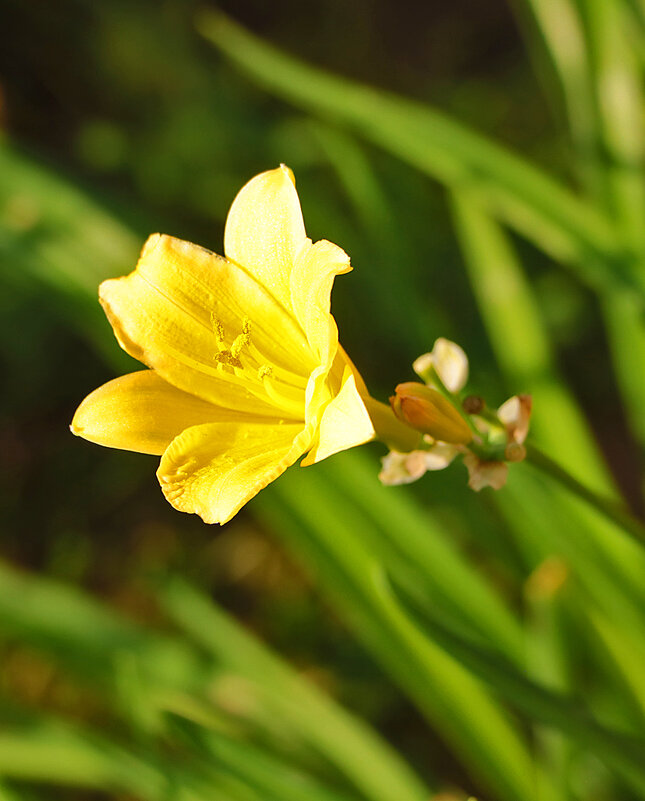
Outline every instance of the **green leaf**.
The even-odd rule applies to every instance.
[[[501,799],[532,798],[534,787],[529,778],[533,769],[531,757],[521,736],[502,708],[492,699],[484,687],[440,646],[425,640],[421,651],[384,617],[382,605],[375,597],[370,577],[377,562],[363,533],[367,520],[358,527],[356,519],[346,502],[328,487],[317,472],[300,470],[289,473],[274,486],[271,493],[255,501],[274,528],[315,573],[337,604],[358,637],[415,703],[432,724],[446,739],[465,764]]]
[[[464,127],[447,116],[426,106],[324,73],[280,52],[252,35],[221,13],[208,11],[199,17],[199,30],[231,60],[265,88],[301,107],[346,125],[363,137],[380,145],[424,172],[453,188],[466,187],[493,213],[500,216],[550,254],[574,266],[580,279],[599,289],[621,280],[633,288],[640,287],[639,280],[620,267],[621,246],[611,222],[593,206],[526,161]]]
[[[376,801],[423,801],[428,795],[428,791],[405,763],[364,724],[346,712],[296,673],[208,600],[178,579],[162,588],[160,597],[165,609],[189,635],[229,668],[251,683],[252,692],[258,694],[269,710],[294,729],[349,778],[367,797]]]

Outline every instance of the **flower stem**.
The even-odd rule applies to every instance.
[[[598,511],[606,518],[620,527],[645,547],[645,525],[631,514],[624,506],[613,499],[599,494],[583,484],[579,481],[560,465],[533,445],[527,445],[527,460],[541,471],[555,480],[571,492],[584,500]]]
[[[378,439],[384,442],[389,448],[402,452],[410,452],[421,445],[421,434],[417,431],[399,420],[394,414],[390,406],[378,401],[370,396],[363,398]]]

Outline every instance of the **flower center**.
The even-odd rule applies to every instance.
[[[234,375],[254,396],[264,400],[268,399],[283,412],[297,419],[302,419],[304,415],[304,404],[307,379],[277,365],[268,363],[265,356],[261,353],[251,340],[251,322],[249,318],[244,318],[240,332],[235,336],[231,344],[227,346],[225,329],[220,320],[211,312],[211,322],[218,349],[213,357],[218,366],[226,373]]]

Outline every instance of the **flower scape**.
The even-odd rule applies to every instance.
[[[177,510],[199,514],[206,523],[226,523],[242,506],[301,457],[303,467],[378,437],[391,448],[379,477],[386,484],[406,483],[447,464],[461,452],[474,488],[503,485],[507,460],[518,460],[523,454],[507,450],[514,442],[520,449],[528,427],[527,402],[510,400],[505,422],[479,416],[479,430],[455,403],[467,375],[467,359],[458,345],[439,339],[432,353],[419,358],[414,367],[426,382],[399,384],[389,407],[372,398],[354,365],[339,343],[337,326],[329,308],[334,277],[351,270],[349,258],[341,248],[324,239],[314,243],[307,238],[293,173],[283,165],[255,176],[239,191],[228,214],[224,237],[224,258],[196,245],[159,233],[148,237],[133,273],[101,283],[98,296],[122,349],[149,368],[113,379],[90,394],[80,405],[70,426],[73,433],[100,445],[162,456],[157,475],[165,497]],[[497,424],[506,432],[505,448],[482,449]]]

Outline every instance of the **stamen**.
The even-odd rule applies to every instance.
[[[216,316],[214,312],[211,312],[210,317],[212,328],[217,340],[219,344],[224,344],[225,335],[224,328],[220,320]]]
[[[243,348],[249,344],[250,340],[250,322],[248,318],[245,318],[243,322],[242,333],[237,336],[232,345],[230,350],[233,357],[237,358]]]
[[[271,378],[273,374],[273,368],[266,364],[264,364],[259,367],[258,372],[258,377],[261,381],[264,377]]]
[[[232,349],[223,349],[214,355],[214,360],[220,364],[236,367],[240,369],[242,368],[242,364],[240,360],[232,351]]]

